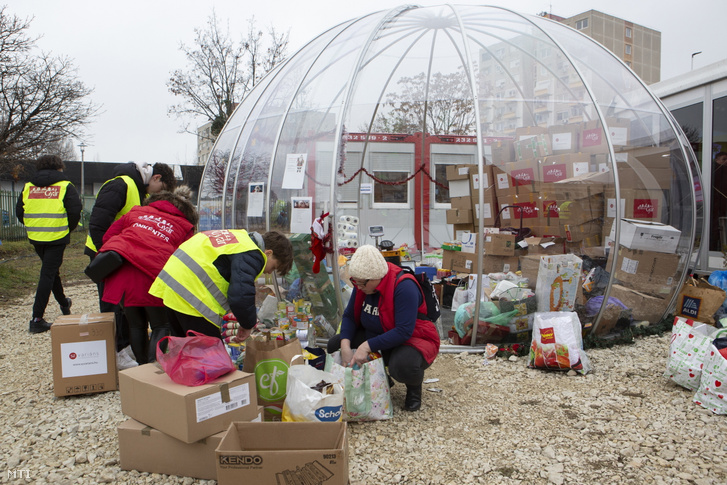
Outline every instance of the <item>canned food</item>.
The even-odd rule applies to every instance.
[[[274,329],[270,329],[270,338],[276,340],[284,340],[284,337],[283,330],[279,328],[272,328]]]

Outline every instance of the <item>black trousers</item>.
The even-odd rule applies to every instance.
[[[60,268],[63,261],[63,257],[66,246],[65,244],[51,244],[45,245],[37,244],[33,244],[35,250],[40,258],[42,263],[33,306],[33,318],[43,318],[52,291],[57,302],[62,306],[66,306],[66,298],[60,276]]]
[[[382,351],[381,353],[388,370],[389,375],[394,379],[409,386],[417,386],[421,385],[424,379],[424,371],[430,366],[420,352],[414,347],[407,345],[402,345],[394,348]],[[341,336],[338,334],[328,340],[327,351],[330,353],[340,350]],[[351,349],[357,348],[367,340],[363,329],[359,329],[354,339],[351,343]]]
[[[111,312],[115,313],[116,329],[116,333],[115,337],[116,343],[116,348],[117,352],[122,350],[130,344],[129,335],[129,324],[124,313],[119,305],[117,305],[103,301],[104,284],[103,280],[97,284],[99,304],[99,309],[101,313],[107,313]],[[91,261],[93,261],[95,254],[93,256],[89,256]]]

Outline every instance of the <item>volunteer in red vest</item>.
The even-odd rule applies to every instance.
[[[375,246],[365,245],[357,249],[348,264],[348,270],[354,291],[344,312],[339,335],[329,339],[328,352],[332,353],[340,349],[343,366],[361,365],[367,361],[369,352],[380,352],[388,368],[389,374],[394,380],[404,383],[407,389],[404,410],[417,411],[421,408],[422,386],[425,370],[432,364],[438,354],[440,344],[439,335],[433,322],[420,317],[428,313],[421,289],[412,275],[408,274],[399,275],[402,268],[386,261],[380,251]]]
[[[176,332],[185,335],[188,330],[222,338],[221,331],[224,316],[231,311],[240,325],[232,342],[241,342],[248,338],[257,323],[257,317],[255,301],[256,290],[255,281],[263,275],[276,271],[283,276],[291,269],[293,261],[292,244],[284,234],[272,230],[262,235],[240,229],[201,231],[182,244],[169,259],[149,290],[150,294],[162,299],[168,310],[170,323]]]
[[[37,159],[36,166],[37,172],[25,186],[16,206],[16,214],[19,221],[25,225],[28,238],[42,262],[29,329],[30,333],[41,333],[50,329],[51,324],[44,320],[45,311],[52,292],[64,315],[70,315],[71,299],[66,297],[60,275],[60,271],[66,246],[70,243],[70,232],[76,228],[79,222],[82,208],[81,200],[75,188],[63,173],[64,164],[60,157],[55,155],[45,155]]]

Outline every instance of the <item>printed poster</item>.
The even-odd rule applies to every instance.
[[[249,183],[247,217],[263,217],[264,199],[264,182]]]
[[[310,233],[313,221],[312,202],[312,197],[292,197],[291,202],[292,210],[290,231],[293,233]]]
[[[282,189],[302,189],[304,184],[304,179],[306,170],[307,154],[288,154],[286,158],[286,162],[282,185]]]

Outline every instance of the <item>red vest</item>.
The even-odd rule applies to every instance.
[[[379,316],[384,332],[391,330],[395,327],[394,314],[394,291],[397,283],[397,276],[403,269],[391,263],[387,263],[389,267],[389,271],[376,288],[380,294],[379,303]],[[404,343],[417,349],[423,356],[428,364],[432,363],[438,354],[440,345],[439,334],[433,322],[417,318],[412,336]],[[360,325],[360,317],[364,299],[366,295],[361,291],[357,291],[354,309],[354,319],[357,325]],[[418,313],[426,315],[427,309],[425,301],[422,294],[422,303],[418,309]],[[416,282],[413,276],[405,273],[399,280],[410,279]]]

